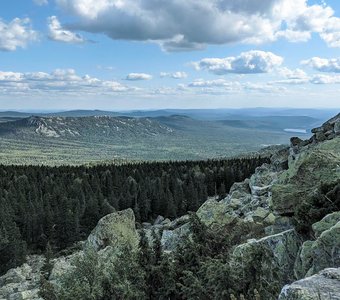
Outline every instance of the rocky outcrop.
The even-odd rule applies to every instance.
[[[107,247],[107,246],[111,246],[114,248],[122,244],[127,244],[134,248],[138,246],[139,237],[137,232],[135,228],[135,217],[132,209],[128,209],[123,211],[115,212],[104,217],[100,220],[95,228],[89,236],[84,246],[93,248],[98,251]]]
[[[289,165],[289,169],[280,175],[277,183],[272,186],[272,201],[271,206],[272,210],[281,215],[289,215],[293,214],[297,203],[298,203],[303,199],[306,201],[313,196],[315,190],[320,183],[327,184],[340,179],[340,169],[339,165],[340,157],[340,139],[336,138],[310,148],[305,149],[292,159]]]
[[[153,238],[152,233],[153,231],[160,236],[163,249],[163,251],[167,252],[171,252],[175,250],[179,244],[190,232],[190,223],[189,225],[190,215],[184,215],[172,221],[166,219],[162,216],[158,216],[154,222],[154,224],[148,223],[143,223],[142,226],[151,247],[153,243]]]
[[[295,209],[302,203],[306,203],[306,207],[310,206],[321,184],[331,185],[340,179],[340,133],[338,129],[340,122],[340,114],[324,124],[319,128],[313,131],[314,134],[311,139],[304,141],[298,138],[292,138],[290,148],[281,150],[273,155],[271,164],[266,164],[256,169],[255,174],[243,182],[234,184],[228,196],[221,201],[210,199],[198,210],[197,215],[207,226],[226,225],[231,224],[235,226],[246,223],[260,225],[264,230],[266,236],[258,240],[252,239],[241,245],[237,245],[231,254],[230,263],[231,276],[234,281],[233,288],[242,290],[251,286],[257,289],[262,299],[275,299],[283,285],[306,276],[310,276],[326,268],[340,266],[340,233],[339,212],[332,213],[313,225],[315,239],[306,241],[304,237],[294,230]],[[266,287],[266,283],[271,283],[271,287]],[[252,286],[254,282],[258,283]]]
[[[137,250],[139,239],[138,234],[135,228],[135,218],[132,209],[122,211],[113,213],[106,216],[101,219],[84,244],[84,250],[77,251],[71,255],[59,257],[51,261],[52,267],[49,279],[51,283],[58,285],[58,281],[66,274],[72,270],[74,261],[78,258],[84,255],[84,251],[90,248],[98,252],[98,259],[104,262],[108,259],[108,254],[112,257],[121,246],[129,246]],[[0,277],[0,300],[6,299],[11,300],[20,300],[24,299],[31,300],[43,300],[39,296],[41,273],[45,260],[44,256],[32,256],[28,258],[27,263],[18,268],[9,270],[4,276]]]
[[[284,287],[281,292],[279,296],[279,300],[331,300],[340,300],[340,268],[330,268],[324,270],[318,274],[298,281]]]
[[[4,276],[0,277],[0,299],[13,300],[30,299],[39,300],[39,294],[40,272],[45,260],[43,256],[29,256],[26,263],[19,267],[14,269],[9,270]]]
[[[297,278],[301,278],[312,275],[326,268],[337,266],[340,266],[340,212],[336,212],[326,216],[320,221],[316,223],[312,226],[315,233],[316,239],[312,241],[311,240],[307,241],[303,244],[299,254],[297,257],[295,265],[295,273]]]
[[[340,112],[339,114],[332,118],[326,122],[320,127],[312,129],[312,133],[314,134],[312,138],[312,140],[318,142],[322,142],[325,138],[328,139],[332,139],[338,135],[340,135]]]
[[[296,256],[302,243],[301,239],[294,230],[289,230],[278,234],[269,236],[257,240],[253,239],[244,244],[237,246],[231,255],[230,264],[231,275],[234,280],[234,285],[241,292],[246,287],[251,285],[256,286],[255,282],[258,282],[258,285],[264,287],[261,289],[256,287],[264,299],[273,299],[273,290],[281,288],[286,283],[294,279],[294,265]],[[268,291],[266,286],[267,282],[271,284],[270,291]]]
[[[265,164],[256,169],[255,173],[250,178],[245,180],[244,182],[236,183],[232,186],[229,194],[225,199],[218,201],[215,199],[210,199],[201,206],[197,212],[198,217],[208,226],[221,225],[225,225],[241,223],[251,223],[262,224],[264,227],[274,225],[276,221],[276,216],[269,210],[271,199],[271,189],[273,185],[277,180],[282,169],[276,166]]]
[[[183,239],[184,238],[190,233],[190,225],[191,224],[187,223],[173,230],[164,230],[162,233],[161,242],[163,249],[163,251],[169,252],[174,251]]]

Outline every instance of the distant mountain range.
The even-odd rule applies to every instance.
[[[103,116],[83,117],[45,117],[34,116],[26,118],[15,120],[15,121],[0,123],[0,136],[13,135],[19,137],[24,137],[28,138],[33,135],[39,135],[48,138],[58,138],[77,139],[92,138],[94,140],[100,137],[105,138],[120,138],[125,139],[133,137],[144,137],[162,135],[167,135],[173,133],[173,129],[162,124],[155,120],[148,118],[114,117]]]
[[[21,163],[74,164],[103,161],[122,160],[164,160],[201,159],[233,156],[243,153],[253,152],[267,146],[282,144],[287,144],[291,136],[296,135],[307,138],[310,133],[310,129],[323,123],[325,114],[335,115],[334,111],[328,110],[290,110],[251,109],[247,110],[169,110],[147,111],[117,112],[80,110],[54,113],[33,114],[20,112],[0,112],[0,163]]]
[[[319,119],[324,121],[337,114],[340,109],[301,109],[279,108],[249,108],[245,109],[174,109],[152,110],[113,111],[93,110],[77,110],[54,112],[26,112],[8,111],[0,112],[0,119],[5,118],[22,118],[32,116],[49,116],[72,117],[99,116],[118,116],[141,117],[155,117],[177,115],[181,115],[188,116],[195,119],[206,120],[224,120],[228,119],[232,120],[247,119],[255,117],[286,116],[305,116]]]

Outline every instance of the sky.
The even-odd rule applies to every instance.
[[[173,108],[308,107],[322,108],[340,108],[340,1],[274,0],[40,0],[1,0],[0,5],[0,110],[58,110],[91,109],[119,110]]]

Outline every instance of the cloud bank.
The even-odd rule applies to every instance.
[[[307,0],[190,0],[183,1],[174,0],[56,0],[57,4],[67,12],[78,18],[69,28],[96,33],[102,33],[113,39],[117,39],[141,41],[151,41],[157,43],[166,51],[175,51],[196,50],[204,48],[207,44],[220,44],[239,43],[258,44],[283,38],[293,42],[308,41],[311,37],[311,33],[318,33],[323,40],[331,47],[340,47],[340,18],[335,17],[333,9],[325,4],[308,5]]]
[[[51,73],[41,72],[30,72],[26,73],[12,72],[6,72],[0,71],[0,94],[13,95],[21,94],[26,95],[41,95],[48,94],[49,96],[63,94],[76,96],[83,95],[91,95],[110,94],[120,92],[134,91],[132,87],[128,87],[116,81],[102,80],[92,77],[88,75],[80,76],[72,69],[57,69]]]

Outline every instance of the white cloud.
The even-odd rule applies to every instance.
[[[329,72],[340,73],[340,58],[326,59],[317,57],[313,57],[313,58],[306,60],[302,61],[301,64],[310,66],[311,67],[318,71],[323,72]]]
[[[0,19],[0,51],[14,51],[18,48],[26,48],[27,44],[33,41],[36,41],[39,35],[32,29],[30,19],[28,18],[21,19],[19,18],[14,18],[11,22],[7,23]]]
[[[291,42],[304,42],[308,41],[311,37],[311,32],[307,31],[296,31],[288,29],[285,29],[287,30],[279,31],[274,35],[278,38],[284,38]]]
[[[316,84],[339,84],[340,82],[340,75],[336,75],[334,76],[322,74],[317,74],[319,75],[314,75],[310,80],[311,83]]]
[[[12,82],[21,81],[23,77],[23,75],[22,73],[10,72],[4,72],[0,71],[0,81],[5,82]]]
[[[287,68],[281,68],[278,73],[280,75],[286,78],[282,80],[278,80],[269,82],[269,84],[288,84],[297,85],[310,83],[311,84],[335,84],[340,83],[340,75],[313,74],[311,75],[306,74],[303,70],[299,69],[292,70]],[[320,70],[318,71],[321,71],[321,67]]]
[[[56,41],[68,43],[83,43],[85,42],[84,38],[80,35],[72,32],[63,28],[60,23],[57,17],[56,16],[52,16],[48,18],[49,38],[54,41]]]
[[[48,1],[46,0],[33,0],[34,3],[40,6],[47,5],[48,3]]]
[[[283,76],[288,79],[304,79],[308,78],[306,72],[301,69],[298,69],[292,70],[288,68],[284,67],[278,70],[279,74]]]
[[[224,80],[226,79],[207,80],[201,79],[197,79],[188,85],[188,87],[199,88],[206,88],[217,87],[221,87],[229,89],[239,88],[240,87],[240,83],[239,82],[235,82]]]
[[[126,80],[133,81],[137,81],[148,80],[152,79],[152,76],[148,74],[144,73],[131,73],[127,75]]]
[[[332,8],[324,4],[308,5],[307,0],[263,0],[259,1],[251,0],[188,0],[184,1],[174,0],[78,0],[56,0],[57,4],[77,18],[72,28],[95,33],[103,33],[113,39],[117,39],[141,41],[150,41],[160,44],[165,51],[182,51],[202,49],[208,44],[250,43],[257,44],[275,40],[279,38],[285,38],[291,41],[298,42],[309,40],[312,32],[319,33],[324,40],[331,46],[338,47],[340,43],[336,38],[339,31],[339,18],[334,17],[334,12]]]
[[[193,64],[197,70],[207,70],[217,75],[222,75],[230,73],[243,74],[247,74],[266,73],[270,72],[273,68],[278,67],[282,64],[283,58],[274,54],[270,52],[259,51],[253,50],[254,51],[244,52],[237,57],[215,58],[206,58]]]
[[[161,78],[165,78],[166,77],[176,79],[183,79],[188,77],[187,73],[185,72],[175,72],[171,73],[165,72],[161,72],[160,75]]]
[[[25,89],[30,94],[37,94],[46,93],[47,95],[60,94],[73,94],[78,96],[91,94],[92,95],[107,94],[119,92],[126,92],[133,91],[134,88],[126,86],[116,81],[102,80],[88,75],[80,76],[72,69],[58,69],[50,73],[40,72],[23,73],[15,72],[0,72],[0,93],[12,94],[17,92],[17,89],[21,90]]]

